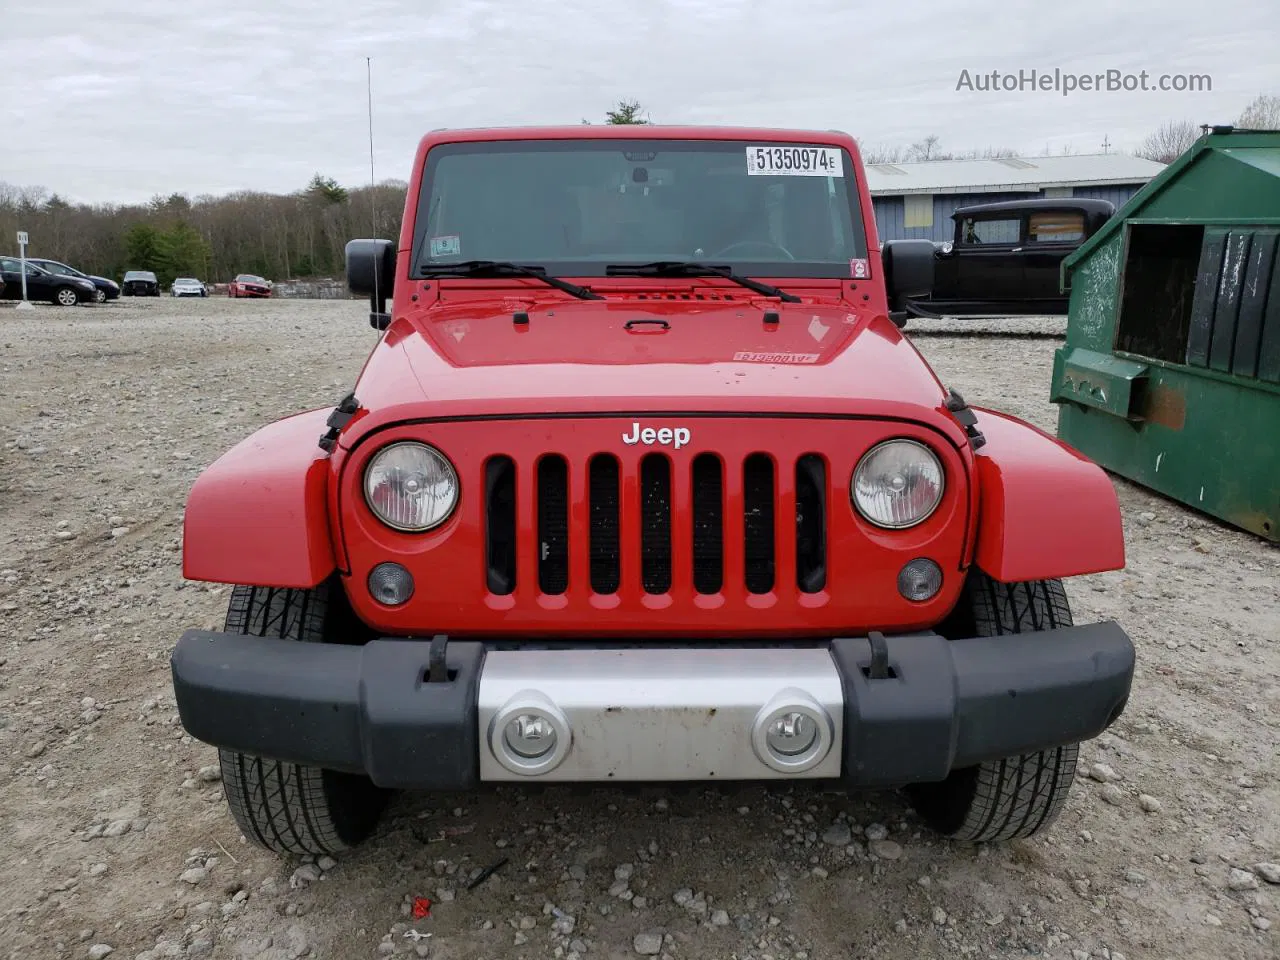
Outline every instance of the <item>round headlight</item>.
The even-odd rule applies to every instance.
[[[880,443],[864,455],[855,470],[851,486],[852,499],[860,514],[870,522],[883,528],[905,528],[922,522],[935,510],[942,498],[944,483],[942,466],[936,455],[923,444],[913,440],[897,439]]]
[[[440,452],[425,444],[414,442],[400,442],[389,445],[373,457],[365,472],[364,490],[368,506],[382,522],[397,530],[417,532],[428,530],[442,523],[454,509],[459,495],[459,483],[453,467]]]

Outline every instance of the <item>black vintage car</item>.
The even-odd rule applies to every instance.
[[[28,258],[28,262],[44,268],[51,273],[71,276],[89,280],[96,288],[96,301],[100,303],[119,298],[120,293],[120,286],[108,278],[94,275],[88,275],[62,262],[43,258]]]
[[[156,273],[149,271],[127,271],[124,275],[122,282],[122,295],[127,296],[160,296],[160,286]]]
[[[954,210],[954,235],[951,241],[936,242],[932,296],[907,302],[905,313],[918,316],[956,315],[965,316],[1051,315],[1067,313],[1068,296],[1060,287],[1060,262],[1101,227],[1116,211],[1111,201],[1089,199],[1049,198],[971,205]],[[884,244],[919,244],[930,241],[903,240]]]
[[[96,289],[91,281],[77,277],[53,273],[28,261],[26,265],[26,294],[29,301],[44,301],[63,306],[95,301]],[[21,300],[23,291],[22,264],[18,257],[0,257],[0,279],[4,280],[0,291],[0,297],[11,300]]]

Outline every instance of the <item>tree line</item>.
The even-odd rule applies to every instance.
[[[299,279],[342,275],[346,241],[357,236],[398,238],[407,184],[390,180],[374,186],[347,188],[318,172],[304,188],[286,195],[244,191],[220,197],[176,194],[133,205],[73,204],[40,188],[22,188],[0,183],[0,250],[6,249],[18,229],[30,233],[29,255],[61,260],[89,273],[118,278],[128,269],[153,270],[165,285],[178,276],[194,276],[210,282],[224,282],[239,273],[253,273],[273,279]],[[1019,156],[1017,150],[995,147],[957,152],[943,149],[935,134],[907,146],[878,147],[860,144],[866,163],[879,163]],[[1150,135],[1134,153],[1167,164],[1191,145],[1201,132],[1201,127],[1187,120],[1168,122]],[[1260,95],[1248,105],[1234,125],[1252,129],[1280,129],[1280,96]],[[646,124],[652,122],[638,100],[624,100],[605,114],[605,124]]]
[[[178,276],[193,276],[209,282],[224,282],[243,272],[279,280],[341,275],[346,241],[358,236],[398,237],[407,184],[399,180],[349,190],[318,173],[304,189],[285,195],[244,191],[220,197],[174,194],[137,205],[74,204],[38,188],[18,188],[0,182],[0,250],[8,247],[19,229],[30,233],[29,256],[58,259],[86,272],[118,279],[127,270],[153,270],[165,285]]]

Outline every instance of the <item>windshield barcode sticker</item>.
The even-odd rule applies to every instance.
[[[844,177],[842,152],[839,148],[798,146],[761,146],[746,147],[747,174],[752,175],[818,176]]]

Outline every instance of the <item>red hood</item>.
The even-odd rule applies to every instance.
[[[354,390],[363,410],[344,441],[384,423],[407,419],[543,413],[681,411],[864,415],[940,423],[962,441],[954,420],[941,410],[946,391],[907,338],[887,319],[837,302],[785,303],[763,299],[702,300],[619,297],[602,301],[531,297],[433,304],[429,310],[401,311],[371,355]],[[778,324],[764,323],[765,310],[778,312]],[[527,313],[528,323],[512,322],[516,312]]]

